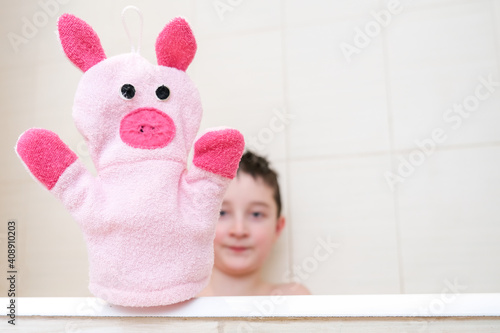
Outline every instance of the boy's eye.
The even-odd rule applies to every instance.
[[[227,214],[226,211],[222,210],[220,212],[220,217],[221,217]]]
[[[253,212],[252,215],[254,218],[262,218],[263,216],[264,215],[260,212]]]

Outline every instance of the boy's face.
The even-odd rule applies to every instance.
[[[284,217],[277,218],[277,206],[273,198],[273,190],[259,178],[255,179],[250,175],[240,172],[230,184],[224,198],[221,209],[221,214],[217,226],[214,244],[215,258],[215,267],[229,275],[243,275],[251,273],[261,268],[266,258],[270,252],[284,225]]]

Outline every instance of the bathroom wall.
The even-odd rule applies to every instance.
[[[131,1],[24,0],[3,3],[0,13],[0,120],[3,125],[0,160],[0,221],[1,257],[6,258],[7,221],[14,218],[17,223],[18,296],[88,296],[86,247],[78,227],[60,203],[30,177],[16,157],[13,147],[19,135],[29,127],[41,127],[56,131],[92,171],[92,164],[85,145],[73,123],[71,113],[74,92],[82,73],[65,58],[54,33],[58,16],[67,11],[87,21],[97,32],[108,57],[130,51],[130,44],[121,24],[121,9],[128,4],[136,5],[143,11],[144,25],[141,53],[155,63],[154,41],[164,25],[174,16],[184,16],[191,24],[198,42],[198,52],[188,72],[199,88],[205,111],[201,129],[223,125],[238,128],[244,135],[249,149],[269,157],[279,174],[284,196],[287,226],[266,268],[267,277],[277,282],[293,278],[307,286],[314,294],[356,294],[470,292],[500,292],[500,171],[500,0],[387,1],[383,0],[332,1],[320,0],[205,0]],[[138,37],[138,21],[133,14],[127,15],[134,38]],[[6,260],[2,258],[0,270],[7,271]]]

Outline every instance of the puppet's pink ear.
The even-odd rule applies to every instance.
[[[64,52],[71,62],[85,72],[93,66],[106,58],[105,54],[100,42],[99,38],[93,29],[87,23],[73,15],[67,14],[63,14],[58,21],[58,28],[59,36]]]
[[[168,23],[159,35],[156,41],[156,52],[158,63],[159,65],[176,68],[183,71],[187,69],[194,57],[197,47],[195,39],[191,29],[186,21],[181,18],[175,18],[169,23]]]

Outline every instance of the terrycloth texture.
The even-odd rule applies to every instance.
[[[92,28],[85,22],[69,14],[63,14],[58,21],[58,25],[59,37],[65,53],[72,62],[84,72],[102,60],[106,59],[106,57],[99,38]]]
[[[195,55],[197,47],[194,36],[186,22],[181,18],[176,18],[171,21],[163,30],[158,37],[155,48],[159,65],[176,68],[185,72]]]
[[[37,129],[33,128],[25,132],[19,139],[17,145],[17,151],[19,155],[23,160],[31,172],[47,189],[51,190],[54,186],[63,172],[77,159],[77,155],[69,149],[69,147],[63,143],[55,133],[44,129]]]
[[[99,176],[93,177],[71,151],[54,133],[44,130],[29,130],[20,137],[16,149],[28,169],[61,200],[82,229],[88,248],[90,282],[89,289],[96,296],[115,304],[127,306],[156,306],[180,302],[196,296],[208,283],[213,263],[213,241],[222,198],[231,178],[235,175],[244,144],[242,135],[237,130],[223,129],[208,131],[195,144],[194,161],[190,171],[186,168],[188,154],[192,146],[201,121],[202,109],[197,89],[182,69],[153,65],[135,53],[106,58],[85,70],[77,90],[73,110],[75,124],[85,139]],[[59,24],[60,34],[67,37],[62,43],[68,45],[90,45],[77,51],[90,54],[73,54],[70,58],[78,67],[80,59],[93,59],[98,41],[90,27],[72,15],[62,15]],[[186,38],[171,32],[193,35],[184,20],[183,29],[172,29],[168,24],[160,36],[182,40]],[[85,30],[74,34],[62,20],[69,21]],[[161,47],[160,56],[171,59],[168,54],[169,48]],[[177,62],[189,65],[192,58],[190,49],[187,58]],[[175,19],[176,27],[182,21]]]
[[[226,129],[224,130],[209,132],[200,137],[195,144],[195,154],[193,160],[194,165],[202,169],[230,178],[234,178],[236,174],[241,156],[241,152],[244,148],[244,142],[241,133],[233,129]]]

